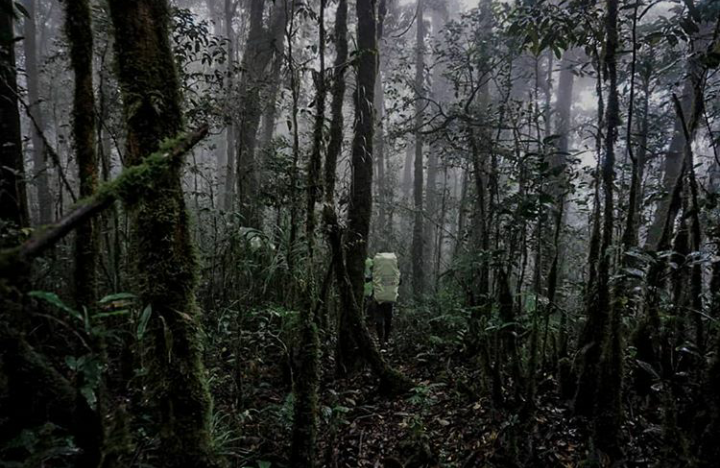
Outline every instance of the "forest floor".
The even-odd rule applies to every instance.
[[[480,363],[458,351],[458,346],[432,344],[429,340],[418,340],[411,329],[403,330],[407,324],[400,323],[385,355],[389,362],[414,380],[416,387],[407,395],[390,399],[378,393],[376,380],[368,370],[347,379],[334,380],[326,371],[321,390],[318,456],[320,466],[335,468],[358,467],[418,468],[423,467],[551,467],[604,466],[603,459],[585,466],[590,459],[587,441],[590,428],[583,419],[573,417],[569,403],[558,399],[555,377],[546,373],[538,384],[536,404],[533,408],[518,402],[510,394],[503,405],[494,404],[481,384]],[[268,382],[280,378],[277,373],[261,378],[266,382],[265,390],[253,397],[255,410],[275,408],[277,417],[259,418],[243,428],[241,467],[281,467],[286,465],[290,433],[288,394]],[[628,443],[625,449],[627,466],[651,466],[660,452],[661,421],[654,421],[640,412],[628,415],[624,431]]]

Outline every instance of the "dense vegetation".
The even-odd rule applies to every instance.
[[[720,447],[720,3],[716,0],[353,0],[0,0],[0,467],[293,467],[718,466]],[[375,335],[376,312],[365,297],[366,259],[379,252],[396,252],[403,278],[388,345]]]

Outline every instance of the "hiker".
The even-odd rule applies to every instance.
[[[374,311],[375,320],[378,339],[382,348],[386,346],[390,336],[394,304],[397,300],[398,296],[398,288],[401,280],[398,265],[397,257],[395,253],[383,252],[385,253],[377,253],[373,258],[369,264],[366,260],[366,285],[368,280],[367,269],[369,265],[371,283],[372,285],[370,302],[373,304],[368,312]]]

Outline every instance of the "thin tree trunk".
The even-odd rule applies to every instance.
[[[295,401],[293,427],[293,437],[291,453],[291,466],[315,467],[316,453],[319,372],[319,356],[320,346],[317,327],[317,319],[312,311],[320,311],[320,306],[316,307],[312,300],[307,300],[301,312],[301,341],[299,375],[294,383]],[[326,95],[325,80],[325,17],[326,0],[320,0],[319,21],[319,51],[320,69],[316,81],[316,113],[313,140],[313,147],[308,170],[308,183],[306,233],[309,254],[308,271],[309,284],[305,296],[312,297],[314,292],[313,257],[315,230],[315,205],[321,194],[320,180],[322,161],[321,157],[325,116],[325,99]],[[317,298],[318,304],[326,298],[321,296]],[[332,262],[328,268],[332,269]]]
[[[40,103],[39,88],[38,60],[36,24],[35,0],[25,0],[24,5],[29,15],[23,20],[24,32],[25,67],[26,67],[29,112],[34,122],[31,126],[31,138],[33,146],[33,177],[37,190],[38,214],[38,224],[43,225],[50,224],[52,217],[52,198],[50,194],[48,171],[45,150],[45,144],[41,134],[45,129],[44,120]]]
[[[587,311],[587,320],[578,341],[578,348],[580,352],[580,367],[578,374],[577,390],[574,397],[574,409],[575,413],[586,416],[591,416],[593,411],[598,374],[598,369],[601,353],[602,339],[606,325],[606,311],[597,308],[597,304],[599,265],[601,253],[602,233],[601,203],[600,199],[602,154],[603,146],[602,134],[598,131],[596,135],[596,146],[598,161],[595,178],[594,206],[592,220],[592,228],[589,246],[588,263],[588,275],[587,288],[585,292],[585,307]],[[595,57],[597,61],[596,67],[597,77],[596,90],[598,98],[598,129],[604,128],[604,103],[602,93],[602,83],[600,59],[597,53]]]
[[[415,79],[414,83],[415,89],[415,151],[413,189],[413,208],[414,212],[411,253],[412,273],[412,286],[414,298],[418,299],[423,295],[425,286],[424,255],[424,247],[425,235],[424,231],[423,192],[423,173],[424,169],[423,152],[423,137],[421,130],[424,119],[424,68],[425,51],[424,0],[418,0],[416,18],[416,42]]]
[[[622,450],[619,438],[622,420],[623,342],[621,308],[616,306],[612,297],[610,282],[610,269],[612,241],[614,225],[614,210],[613,187],[615,155],[615,145],[620,118],[617,71],[618,31],[618,0],[607,0],[606,26],[606,40],[604,61],[608,82],[608,99],[605,140],[605,159],[603,163],[604,212],[603,235],[598,272],[598,291],[597,300],[599,311],[608,315],[609,324],[603,344],[603,349],[597,393],[594,434],[597,447],[611,457],[612,461],[619,461],[622,457]]]
[[[15,55],[15,37],[13,29],[13,14],[14,8],[12,0],[0,0],[0,182],[0,219],[4,220],[19,228],[27,226],[29,221],[25,182],[25,174],[22,149],[20,120],[18,107],[16,66]],[[4,238],[9,240],[17,235],[13,234]]]
[[[98,183],[98,168],[95,148],[96,134],[92,60],[93,56],[93,40],[91,24],[90,7],[86,0],[78,0],[67,4],[66,32],[70,43],[70,57],[75,77],[73,113],[73,132],[80,185],[80,198],[90,197],[96,190]],[[91,221],[79,227],[76,232],[75,255],[75,299],[78,305],[90,307],[97,298],[97,277],[96,273],[98,253],[98,238],[95,221]]]

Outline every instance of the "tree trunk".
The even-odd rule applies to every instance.
[[[382,243],[386,243],[390,232],[390,226],[388,226],[387,217],[388,200],[387,195],[388,190],[385,172],[385,143],[384,126],[385,102],[384,97],[385,91],[383,79],[387,61],[385,57],[385,49],[383,41],[384,22],[387,11],[387,0],[379,0],[378,11],[378,17],[377,38],[379,59],[378,60],[378,71],[376,77],[374,96],[374,106],[376,122],[374,149],[377,172],[376,182],[378,199],[378,221],[377,234]]]
[[[617,131],[620,121],[617,75],[618,25],[618,0],[607,0],[606,26],[606,41],[604,62],[609,83],[605,141],[605,159],[602,167],[604,198],[603,236],[598,271],[598,291],[597,300],[599,311],[608,315],[609,325],[603,345],[603,352],[600,367],[600,378],[598,384],[595,417],[594,438],[598,448],[610,456],[613,461],[619,461],[623,455],[619,437],[622,415],[623,348],[621,308],[615,305],[612,297],[610,283],[610,264],[612,256],[612,238],[614,226],[614,211],[613,188],[615,153],[614,145],[617,138]]]
[[[231,116],[225,128],[225,155],[218,158],[218,174],[220,179],[219,184],[219,194],[222,201],[221,206],[223,210],[230,211],[234,210],[235,171],[236,139],[236,124]],[[226,79],[228,107],[232,101],[234,89],[236,58],[236,41],[233,23],[237,2],[230,0],[225,0],[223,10],[225,35],[227,40],[227,62]]]
[[[91,25],[90,7],[87,0],[77,0],[66,5],[66,31],[70,44],[70,57],[75,77],[73,113],[73,132],[80,185],[80,198],[90,197],[96,190],[98,183],[98,175],[97,158],[95,150],[95,106],[92,63],[93,55],[93,39]],[[75,255],[75,300],[78,305],[90,307],[97,299],[97,277],[96,272],[98,252],[98,237],[93,220],[78,227],[76,232]]]
[[[29,219],[26,194],[22,145],[22,139],[18,106],[15,53],[15,37],[13,29],[13,14],[14,8],[12,0],[0,0],[0,220],[10,223],[10,228],[27,227]],[[8,241],[7,246],[12,245],[15,234],[11,233],[8,237],[0,237]],[[8,234],[7,227],[3,226],[3,234]]]
[[[425,45],[424,0],[418,0],[416,18],[416,51],[414,91],[415,97],[415,151],[413,189],[413,205],[414,215],[412,235],[411,257],[412,269],[412,285],[414,298],[418,299],[423,295],[425,286],[424,255],[424,244],[425,238],[424,227],[423,196],[423,168],[424,164],[423,155],[423,137],[421,130],[424,121],[423,112],[425,104],[423,98]]]
[[[587,320],[578,340],[579,360],[578,382],[573,404],[575,413],[584,416],[591,416],[593,411],[596,388],[598,377],[598,369],[601,353],[602,339],[606,325],[606,312],[597,307],[598,282],[597,282],[602,243],[600,190],[601,180],[602,137],[599,131],[596,136],[596,146],[598,161],[595,176],[594,207],[591,222],[592,226],[589,245],[588,264],[588,279],[585,294],[585,304]],[[597,62],[596,67],[597,77],[596,90],[598,97],[598,128],[604,128],[604,103],[602,93],[602,87],[601,68],[599,56],[595,55]]]
[[[131,241],[136,259],[135,279],[141,301],[152,308],[151,321],[148,328],[151,344],[149,381],[152,401],[160,405],[160,459],[163,467],[216,467],[211,440],[211,399],[201,353],[199,314],[195,299],[197,280],[197,263],[189,227],[189,217],[182,192],[180,167],[174,166],[157,182],[161,190],[146,190],[143,199],[128,206],[132,221]],[[167,139],[176,137],[183,128],[178,80],[169,39],[169,6],[164,0],[112,0],[109,6],[116,34],[115,39],[118,69],[128,130],[126,160],[129,165],[138,165]]]
[[[37,222],[41,225],[48,225],[52,219],[52,198],[50,192],[44,141],[40,133],[46,129],[40,103],[39,84],[36,23],[35,0],[25,0],[24,5],[29,16],[24,19],[24,39],[25,61],[29,107],[29,113],[34,122],[31,126],[31,132],[33,148],[33,175],[37,188],[38,216]]]
[[[299,372],[294,384],[295,399],[291,456],[291,466],[315,467],[316,451],[319,372],[319,355],[320,345],[318,336],[317,323],[313,310],[320,310],[308,299],[302,308],[300,330],[301,343]],[[319,23],[319,51],[320,69],[316,81],[316,110],[313,137],[313,146],[308,171],[308,188],[306,222],[306,235],[310,260],[308,264],[308,275],[310,287],[306,289],[305,297],[312,297],[314,288],[313,257],[315,230],[315,205],[321,195],[320,177],[322,163],[321,156],[325,118],[325,42],[326,38],[324,18],[327,0],[320,0]],[[325,297],[319,297],[317,301],[323,301]]]

